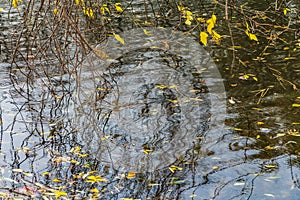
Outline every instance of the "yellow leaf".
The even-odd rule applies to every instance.
[[[244,129],[238,128],[234,128],[235,131],[242,131]]]
[[[213,23],[209,23],[207,27],[207,32],[210,34],[212,34],[212,29],[214,28],[214,24]]]
[[[258,78],[257,77],[253,77],[252,76],[253,80],[258,81]]]
[[[108,5],[104,3],[104,5],[103,3],[100,9],[100,10],[103,15],[107,12],[109,14],[110,14],[110,10],[109,9],[107,6]]]
[[[167,99],[168,101],[173,103],[176,104],[180,101],[177,99],[173,100],[171,99]]]
[[[58,183],[61,183],[62,181],[62,180],[55,178],[51,181]]]
[[[271,150],[275,148],[271,146],[269,145],[265,147],[265,150]]]
[[[199,23],[204,23],[205,21],[205,19],[200,17],[196,19],[198,20],[197,21],[201,22]]]
[[[3,12],[3,8],[0,7],[0,12]]]
[[[250,31],[250,29],[248,23],[246,21],[246,31]]]
[[[70,153],[74,153],[77,154],[81,151],[81,147],[79,146],[74,147],[76,148],[73,147],[70,151]]]
[[[187,20],[191,21],[192,19],[193,21],[193,15],[192,17],[193,13],[190,11],[186,11],[185,13]]]
[[[127,178],[130,179],[131,179],[135,178],[136,174],[135,172],[128,172]]]
[[[56,8],[54,8],[53,11],[54,14],[56,15],[58,11],[58,9]]]
[[[91,8],[87,8],[83,7],[82,10],[83,8],[83,13],[89,17],[93,19],[94,19],[94,14],[92,9]]]
[[[117,12],[123,12],[123,9],[121,7],[121,3],[115,3],[115,7]]]
[[[212,30],[211,33],[212,31],[212,35],[215,42],[219,45],[220,43],[220,39],[223,37],[216,32],[217,31]]]
[[[125,42],[123,38],[122,38],[117,34],[113,33],[114,36],[116,40],[118,40],[121,44],[125,44]]]
[[[257,124],[259,125],[263,125],[264,123],[265,122],[258,121]]]
[[[106,179],[101,177],[102,176],[88,176],[86,182],[96,183],[97,182],[107,182],[107,180]]]
[[[146,154],[148,154],[154,150],[146,149],[142,151]]]
[[[212,24],[216,24],[216,18],[217,20],[216,15],[213,14],[211,18],[206,21],[207,24],[214,23]]]
[[[221,39],[222,36],[217,33],[216,31],[212,30],[212,34],[215,40],[217,40]]]
[[[268,164],[270,165],[266,164],[268,165],[263,165],[267,168],[277,168],[277,166],[275,165]]]
[[[186,18],[185,24],[187,25],[191,25],[191,21],[187,19]]]
[[[67,193],[63,191],[54,190],[52,191],[55,195],[56,199],[57,199],[63,196],[67,196]]]
[[[104,141],[108,139],[109,138],[111,137],[108,135],[103,137],[102,136],[101,141]]]
[[[207,25],[207,30],[209,34],[212,34],[212,30],[214,27],[216,23],[216,16],[213,14],[211,18],[206,21]]]
[[[185,7],[180,5],[177,6],[179,12],[180,11],[181,12],[185,10]]]
[[[176,172],[174,171],[177,170],[181,171],[183,168],[173,165],[169,167],[169,169],[172,173]]]
[[[207,45],[207,41],[208,35],[206,32],[200,32],[200,41],[206,46]]]
[[[24,175],[30,177],[34,176],[33,175],[32,173],[27,172],[23,172]]]
[[[78,154],[79,159],[80,158],[84,158],[89,156],[89,154]]]
[[[145,35],[150,36],[153,34],[149,33],[146,29],[143,29]]]
[[[18,5],[18,0],[13,0],[12,3],[12,5],[15,9]]]
[[[284,15],[286,15],[289,10],[290,12],[290,9],[289,8],[285,8],[283,12],[284,12]]]
[[[99,193],[99,190],[96,188],[94,188],[90,190],[91,192],[95,193]]]
[[[253,40],[258,42],[258,40],[255,34],[249,33],[248,31],[244,32],[247,34],[250,40]]]
[[[155,88],[159,89],[163,89],[167,88],[167,86],[163,85],[156,85]]]
[[[44,172],[40,175],[45,176],[50,174],[50,172]]]
[[[292,104],[293,107],[300,107],[300,104],[296,103]]]

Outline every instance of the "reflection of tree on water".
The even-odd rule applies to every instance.
[[[90,194],[102,199],[139,198],[189,199],[195,194],[193,199],[261,199],[265,197],[276,198],[272,191],[278,192],[283,191],[290,192],[290,196],[283,194],[281,199],[292,197],[298,198],[294,189],[290,191],[290,186],[299,187],[299,169],[297,125],[293,126],[284,131],[281,126],[273,126],[268,123],[268,130],[255,127],[249,127],[256,119],[244,120],[251,115],[256,117],[257,113],[250,113],[247,117],[241,116],[236,121],[231,119],[231,123],[243,130],[227,131],[220,133],[211,132],[212,135],[223,135],[218,140],[217,144],[205,149],[205,138],[199,138],[199,143],[195,144],[187,153],[189,159],[179,159],[173,173],[169,168],[153,173],[141,173],[134,175],[114,170],[86,154],[81,142],[78,138],[79,131],[74,128],[73,105],[73,80],[65,79],[76,74],[77,67],[81,65],[81,58],[89,48],[81,37],[75,32],[82,28],[89,35],[94,35],[93,40],[103,40],[107,32],[112,31],[112,24],[105,26],[101,14],[95,15],[100,24],[96,20],[86,19],[87,23],[76,21],[81,12],[80,7],[76,6],[70,1],[66,4],[58,4],[59,16],[54,15],[52,5],[42,4],[38,1],[29,1],[38,7],[39,11],[31,11],[23,15],[24,21],[28,26],[14,25],[15,34],[5,41],[7,51],[15,50],[11,74],[15,89],[10,90],[4,95],[9,94],[1,103],[1,169],[4,177],[1,190],[7,192],[16,193],[24,186],[35,186],[42,193],[48,192],[54,194],[53,189],[66,192],[70,197],[77,196],[82,199]],[[175,3],[164,1],[157,5],[149,0],[141,3],[134,2],[128,6],[138,4],[136,14],[152,24],[171,24],[186,30],[190,28],[180,23],[181,17],[177,12]],[[137,23],[132,17],[135,13],[124,13],[120,16],[112,16],[112,21],[118,23],[116,27]],[[288,74],[297,81],[297,63],[288,69]],[[250,73],[257,70],[261,73],[259,79],[265,78],[265,67],[261,72],[258,61],[254,69],[249,66]],[[193,3],[205,14],[209,6],[203,4],[202,0]],[[259,45],[248,42],[242,45],[251,55],[254,47]],[[280,51],[279,58],[286,54],[273,39],[273,51]],[[242,17],[255,23],[256,19],[251,18],[252,12],[245,12]],[[281,65],[285,68],[285,63],[275,57],[274,66]],[[236,40],[244,40],[242,31],[234,36]],[[249,82],[236,90],[240,92],[248,89]],[[280,12],[275,12],[276,16],[280,16],[279,21],[287,21],[279,14],[284,8],[280,7]],[[76,14],[71,17],[68,8],[74,8]],[[282,133],[290,132],[284,136],[277,136],[278,130]],[[273,63],[274,57],[267,58],[268,62]],[[227,46],[219,50],[227,53]],[[239,110],[235,113],[243,114],[244,110]],[[241,60],[249,55],[240,55]],[[288,116],[289,121],[297,118]],[[0,33],[2,39],[6,30]],[[270,33],[261,31],[261,35]],[[282,127],[291,127],[287,123]],[[262,85],[255,83],[253,87]],[[278,184],[283,188],[275,188]],[[264,23],[264,19],[257,19]],[[145,106],[144,115],[148,107]],[[218,15],[218,20],[223,17]],[[162,18],[156,18],[159,14]],[[256,138],[259,132],[260,138]],[[69,48],[72,43],[74,47]],[[190,1],[185,5],[190,5]],[[294,114],[298,112],[293,110]]]
[[[96,158],[106,162],[110,162],[115,164],[117,168],[122,168],[127,171],[129,170],[140,171],[140,167],[147,171],[160,167],[166,167],[180,157],[184,157],[185,152],[193,143],[196,138],[204,135],[208,128],[210,112],[210,104],[207,93],[207,87],[198,70],[190,66],[188,62],[169,53],[161,50],[155,50],[148,48],[143,48],[137,52],[133,51],[122,55],[123,56],[117,59],[119,63],[115,62],[102,72],[97,72],[97,74],[102,74],[97,85],[96,108],[95,118],[91,117],[91,113],[87,113],[91,121],[97,125],[88,127],[82,132],[84,140],[87,144],[90,144],[89,148]],[[86,107],[94,103],[89,99],[82,97],[83,106]],[[87,126],[85,114],[78,116],[83,117],[82,126]],[[92,96],[85,91],[86,96]],[[91,103],[86,105],[86,100]],[[110,158],[106,157],[110,154]],[[96,122],[96,117],[99,122]]]

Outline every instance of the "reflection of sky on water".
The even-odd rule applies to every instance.
[[[225,116],[221,115],[216,117],[222,119],[227,119],[230,126],[235,126],[228,130],[211,127],[210,131],[204,139],[199,151],[191,153],[193,163],[186,163],[182,171],[172,173],[167,169],[159,174],[152,174],[148,177],[142,177],[140,182],[127,180],[115,181],[118,173],[111,170],[107,175],[105,167],[101,168],[101,163],[97,162],[101,174],[112,181],[105,186],[100,185],[99,188],[110,188],[105,196],[115,198],[130,197],[137,193],[140,198],[144,197],[164,195],[170,199],[178,196],[182,199],[191,199],[190,195],[195,194],[195,199],[277,199],[297,199],[299,195],[299,169],[297,139],[292,137],[288,139],[282,138],[273,139],[276,135],[296,126],[290,126],[291,122],[297,122],[297,111],[288,107],[291,102],[291,97],[282,90],[278,91],[286,97],[278,97],[270,92],[262,102],[262,111],[249,111],[253,107],[258,107],[250,99],[255,98],[253,93],[244,92],[258,86],[250,82],[237,82],[242,86],[228,93],[235,97],[236,103],[230,106],[233,113]],[[34,174],[34,178],[25,178],[45,183],[47,179],[40,176],[42,171],[51,171],[58,177],[72,177],[70,174],[88,170],[82,165],[86,164],[83,160],[72,172],[67,171],[69,164],[56,162],[53,158],[61,156],[71,157],[68,152],[70,148],[82,143],[79,139],[75,142],[72,137],[80,132],[73,130],[73,106],[68,94],[61,100],[48,91],[41,95],[41,79],[32,92],[38,100],[44,99],[47,103],[42,105],[40,101],[33,101],[29,102],[14,91],[11,86],[7,68],[8,64],[0,64],[0,92],[2,127],[2,141],[0,159],[1,169],[5,169],[4,176],[19,181],[19,173],[11,173],[12,168],[25,170]],[[281,46],[272,47],[277,53],[267,57],[269,62],[277,66],[285,66],[284,58],[286,54]],[[264,77],[257,77],[261,80],[265,79],[260,86],[264,87],[274,83],[273,77],[264,76],[266,67],[257,67],[256,70]],[[138,8],[133,11],[136,15],[146,19],[144,13],[143,1],[134,1]],[[298,83],[298,65],[296,64],[288,68],[288,73]],[[249,128],[249,124],[254,123],[259,120],[267,123],[263,126],[256,125]],[[2,52],[10,48],[1,44],[1,58],[7,59]],[[80,184],[83,190],[91,186],[82,181]],[[9,34],[10,30],[6,29],[0,33],[0,37]],[[266,145],[275,146],[275,150],[265,151]],[[266,6],[254,1],[246,1],[259,6]],[[154,180],[153,186],[146,188],[147,184]],[[170,177],[180,178],[177,183]],[[261,139],[256,139],[256,134],[261,134]],[[289,142],[292,147],[281,145]],[[18,24],[18,22],[11,22],[9,26]],[[242,127],[242,131],[232,129]],[[216,79],[210,78],[211,84]],[[147,3],[147,7],[151,10],[151,6]],[[198,5],[199,1],[191,3]],[[149,13],[148,18],[154,15]],[[52,153],[56,151],[63,154]],[[3,19],[4,13],[0,13]],[[123,117],[127,117],[125,111]],[[291,157],[286,155],[293,153]],[[216,104],[215,110],[219,109]],[[24,85],[19,86],[26,89]],[[223,52],[227,50],[219,49]],[[251,104],[251,108],[246,106]],[[184,179],[184,183],[179,182]],[[172,180],[175,185],[171,185]],[[293,160],[292,164],[288,163]]]

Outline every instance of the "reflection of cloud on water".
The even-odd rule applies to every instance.
[[[222,79],[216,67],[210,58],[209,54],[192,38],[182,33],[160,28],[146,30],[138,29],[125,32],[119,35],[126,41],[124,45],[120,44],[115,38],[109,38],[107,42],[97,46],[96,55],[90,55],[83,67],[80,76],[78,117],[84,140],[88,144],[88,148],[99,160],[109,162],[118,169],[140,171],[151,171],[169,166],[180,157],[185,157],[186,152],[199,142],[199,136],[203,137],[204,144],[214,143],[221,135],[217,134],[211,135],[209,129],[222,129],[224,117],[226,112],[225,93]],[[149,124],[144,127],[141,120],[134,121],[140,117],[136,115],[139,110],[143,113],[151,110],[157,112],[156,119],[150,116],[144,118]],[[171,141],[159,141],[165,139],[159,136],[164,133],[172,135]],[[141,89],[148,85],[148,91],[143,97]],[[169,120],[176,115],[178,120],[176,123]],[[171,123],[167,131],[163,131],[167,123]],[[174,93],[168,97],[166,88]],[[141,94],[134,95],[134,91],[140,91]],[[100,89],[98,93],[94,92],[96,88]],[[94,104],[99,101],[99,106]],[[143,50],[146,53],[138,53]],[[127,107],[123,105],[132,105]]]

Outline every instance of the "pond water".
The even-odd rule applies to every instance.
[[[20,196],[25,199],[40,198],[44,196],[75,199],[91,198],[98,199],[281,199],[292,200],[300,198],[300,161],[299,157],[300,95],[297,89],[300,85],[299,34],[295,31],[287,32],[273,28],[280,40],[262,40],[258,43],[248,40],[237,18],[232,18],[233,30],[236,52],[232,54],[226,21],[222,20],[223,14],[218,15],[217,29],[224,37],[223,45],[211,44],[204,48],[198,41],[196,29],[187,34],[187,26],[178,23],[179,17],[172,13],[172,3],[144,1],[133,1],[121,5],[131,11],[121,17],[112,17],[112,24],[122,30],[117,37],[113,35],[105,40],[97,41],[92,33],[89,42],[94,51],[86,55],[78,46],[76,39],[63,36],[57,40],[49,40],[52,29],[39,30],[36,35],[28,34],[30,27],[23,27],[19,13],[4,2],[0,4],[3,9],[0,13],[0,118],[1,131],[0,162],[2,180],[0,184],[1,197]],[[193,1],[185,4],[194,13],[207,18],[213,13],[223,13],[223,7],[206,1]],[[251,1],[239,3],[247,8],[265,10],[269,5],[265,2],[260,4]],[[290,29],[299,30],[299,18],[292,16],[286,20]],[[56,67],[63,60],[57,52],[68,55],[68,66],[63,68]],[[147,28],[138,28],[133,25],[148,20]],[[174,21],[156,16],[168,12]],[[285,23],[284,18],[278,17],[278,27],[281,20]],[[47,20],[39,15],[38,21]],[[297,6],[292,6],[294,12],[298,11]],[[55,27],[53,32],[63,31]],[[230,66],[235,59],[235,68]]]

